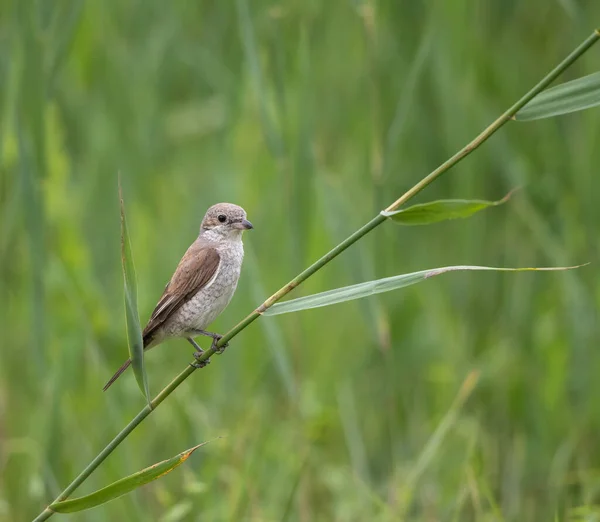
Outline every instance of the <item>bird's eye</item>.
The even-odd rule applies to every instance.
[[[226,222],[227,218],[225,215],[221,214],[222,215],[219,215],[217,219],[218,219],[218,221],[222,223]]]

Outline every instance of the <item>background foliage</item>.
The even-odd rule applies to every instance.
[[[0,11],[0,521],[28,520],[50,501],[144,404],[131,371],[104,395],[100,388],[127,355],[119,249],[117,171],[121,170],[137,273],[141,319],[145,321],[209,205],[224,200],[243,204],[256,228],[246,236],[247,258],[236,298],[212,328],[224,332],[287,280],[366,221],[471,138],[529,88],[599,24],[600,3],[580,0],[409,2],[383,1],[165,1],[1,0]],[[76,494],[87,493],[205,440],[226,436],[201,449],[178,471],[130,495],[68,520],[254,520],[585,520],[600,500],[600,379],[597,260],[599,225],[600,113],[597,109],[553,119],[509,125],[418,199],[446,197],[498,199],[514,186],[525,186],[509,203],[468,220],[411,229],[384,224],[295,291],[294,297],[375,278],[451,264],[523,266],[595,262],[573,273],[454,274],[402,291],[334,307],[260,320],[236,338],[226,353],[190,379],[116,451]],[[176,340],[149,354],[145,364],[155,393],[191,360],[189,344]],[[564,80],[598,71],[599,50],[594,48],[569,71]]]

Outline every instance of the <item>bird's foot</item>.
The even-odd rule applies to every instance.
[[[191,338],[186,339],[193,345],[195,351],[193,355],[196,360],[197,361],[190,363],[190,367],[191,366],[198,369],[204,367],[210,363],[209,359],[201,361],[197,360],[205,354],[204,350]]]
[[[198,369],[204,368],[206,366],[210,363],[210,359],[207,359],[202,361],[198,360],[199,358],[203,356],[204,352],[200,352],[196,351],[192,354],[196,360],[195,362],[189,363],[191,367]]]
[[[222,347],[217,347],[217,344],[223,336],[218,334],[214,334],[213,341],[211,345],[211,349],[214,349],[216,354],[220,355],[224,352],[227,347],[228,347],[229,343],[225,343]]]
[[[196,335],[204,335],[212,338],[211,349],[215,349],[215,354],[222,354],[227,347],[229,343],[227,343],[220,347],[215,346],[223,336],[219,334],[198,329],[193,332]]]

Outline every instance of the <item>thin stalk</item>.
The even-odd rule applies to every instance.
[[[384,210],[390,212],[396,209],[417,194],[432,182],[476,149],[501,127],[515,116],[515,114],[538,94],[547,87],[561,74],[592,46],[600,37],[600,29],[597,29],[535,86],[480,134],[471,142],[424,178]]]
[[[506,123],[523,107],[551,83],[591,47],[600,37],[600,30],[596,30],[533,88],[466,146],[416,184],[388,207],[384,210],[391,212],[412,198],[437,178],[451,168],[477,148]],[[344,251],[387,219],[379,214],[298,275],[269,298],[255,310],[223,336],[215,346],[206,351],[197,361],[204,361],[211,357],[217,349],[228,342],[248,326],[270,307]],[[190,365],[183,371],[168,385],[107,445],[55,500],[55,502],[64,500],[87,479],[87,478],[120,443],[161,403],[186,379],[196,370]],[[32,522],[45,521],[55,513],[48,507]]]

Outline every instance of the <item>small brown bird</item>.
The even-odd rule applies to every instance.
[[[186,338],[195,348],[194,356],[197,358],[204,353],[192,337],[199,335],[212,336],[212,346],[223,336],[203,330],[228,306],[237,286],[244,254],[242,239],[243,231],[253,228],[243,208],[229,203],[219,203],[209,208],[202,221],[199,236],[185,253],[154,310],[148,323],[143,332],[144,349],[147,350],[170,338],[181,337]],[[128,359],[108,382],[104,387],[104,392],[129,366],[132,361]],[[216,353],[222,353],[223,347]]]

